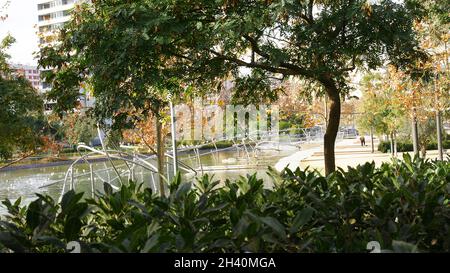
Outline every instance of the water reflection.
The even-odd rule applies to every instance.
[[[271,150],[266,152],[260,152],[256,158],[253,153],[248,157],[246,151],[240,151],[232,150],[206,154],[201,157],[201,166],[193,155],[185,154],[180,154],[180,159],[185,163],[197,169],[200,176],[202,167],[205,173],[214,174],[214,179],[223,181],[227,179],[233,180],[245,175],[256,173],[259,178],[264,178],[268,187],[270,183],[266,173],[268,166],[274,166],[279,159],[292,153],[292,149],[285,149],[280,151]],[[57,183],[49,187],[41,188],[42,186],[50,184],[57,181],[63,180],[68,167],[67,165],[0,172],[0,200],[9,199],[13,201],[20,197],[25,205],[36,197],[35,193],[47,194],[56,199],[60,196],[63,187],[63,183]],[[76,180],[76,190],[86,192],[85,197],[91,196],[91,190],[89,165],[85,164],[80,164],[74,169],[74,177],[80,176]],[[110,171],[100,171],[103,169],[111,168],[111,164],[107,162],[92,163],[95,171],[95,191],[101,191],[103,187],[102,181],[116,176],[114,172]],[[144,183],[145,186],[152,187],[152,180],[151,173],[145,170],[141,167],[136,167],[134,179],[138,182]],[[127,166],[120,162],[115,161],[115,164],[120,172],[126,170]],[[240,165],[243,169],[226,169],[227,166],[235,166]],[[122,178],[125,182],[128,178],[125,174]],[[120,185],[117,179],[113,184]]]

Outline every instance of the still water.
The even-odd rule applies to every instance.
[[[299,149],[295,147],[285,147],[284,149],[278,150],[269,149],[258,153],[232,150],[209,153],[203,150],[201,158],[201,167],[195,155],[189,154],[180,155],[180,160],[190,166],[197,170],[198,176],[202,174],[201,170],[203,166],[203,173],[214,175],[214,180],[219,180],[223,181],[227,179],[233,180],[245,175],[257,173],[257,177],[265,180],[266,186],[270,186],[270,180],[266,170],[268,166],[274,166],[279,159],[293,153]],[[8,199],[15,200],[20,197],[24,205],[36,198],[36,193],[51,195],[55,199],[59,198],[63,188],[63,181],[47,187],[42,187],[64,179],[68,165],[55,166],[0,172],[0,200]],[[89,164],[78,164],[74,170],[75,181],[75,190],[85,192],[85,198],[92,194],[90,179]],[[95,171],[94,180],[94,191],[102,191],[103,187],[103,180],[111,179],[118,176],[112,171],[103,169],[111,169],[112,165],[108,162],[98,162],[92,164]],[[151,173],[145,170],[141,167],[135,167],[134,180],[152,188],[154,184]],[[119,172],[127,170],[127,166],[122,161],[114,161],[113,163]],[[186,181],[195,179],[195,177],[184,175]],[[128,175],[122,175],[122,180],[127,181]],[[118,186],[118,178],[112,183]],[[65,191],[68,190],[67,184]],[[0,205],[0,213],[2,209]]]

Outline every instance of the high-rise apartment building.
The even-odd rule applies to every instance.
[[[64,24],[70,20],[71,16],[71,12],[77,2],[81,2],[85,0],[37,0],[38,18],[38,32],[40,40],[40,46],[52,45],[56,40],[59,29],[64,26]],[[84,90],[80,88],[80,102],[83,107],[91,107],[94,102],[93,98],[83,95]],[[51,84],[42,81],[41,87],[41,91],[45,93],[51,89]],[[49,101],[45,103],[47,109],[51,109],[51,106],[56,102]]]
[[[38,0],[37,8],[38,10],[38,25],[37,23],[40,39],[40,44],[42,45],[52,43],[56,37],[55,33],[70,19],[70,12],[74,5],[79,0]]]

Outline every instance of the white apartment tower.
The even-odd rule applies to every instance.
[[[40,46],[50,45],[56,41],[58,30],[65,25],[64,24],[70,20],[71,16],[71,11],[77,2],[81,2],[84,0],[37,0],[38,20],[38,30]],[[81,95],[80,97],[80,101],[84,107],[91,107],[94,100]],[[51,85],[42,81],[41,92],[46,92],[51,89]],[[51,105],[56,102],[47,102],[46,105],[47,110],[51,110]],[[82,89],[79,93],[84,93]]]
[[[43,45],[48,44],[54,41],[55,34],[70,18],[70,12],[74,5],[79,0],[38,0],[37,8],[38,10],[38,28],[40,39],[40,44]]]

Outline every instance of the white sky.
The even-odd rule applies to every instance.
[[[36,26],[37,22],[37,0],[10,0],[10,4],[6,11],[8,18],[2,22],[0,20],[0,39],[2,39],[9,33],[16,39],[16,43],[12,45],[8,52],[11,56],[10,62],[14,63],[29,64],[35,65],[38,63],[34,58],[33,53],[38,51],[38,38],[36,34],[37,30]],[[0,0],[0,8],[4,3],[8,0]]]

